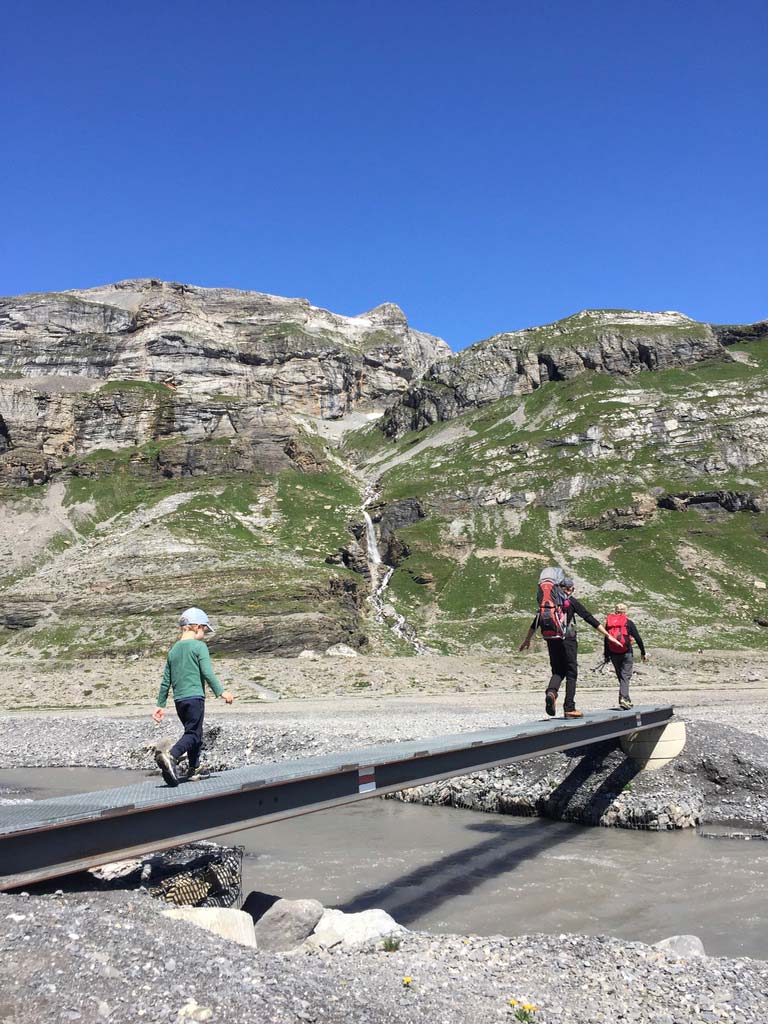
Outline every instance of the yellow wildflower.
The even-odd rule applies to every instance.
[[[403,985],[404,987],[408,987],[410,986],[412,981],[412,977],[410,976],[405,976],[403,979]]]
[[[510,1005],[515,1006],[519,1005],[518,1004],[518,1000],[511,998],[509,1001]]]

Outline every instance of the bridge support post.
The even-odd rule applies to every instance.
[[[686,740],[686,732],[685,723],[681,721],[672,721],[667,724],[622,736],[620,741],[622,749],[642,770],[655,770],[662,767],[683,751]]]

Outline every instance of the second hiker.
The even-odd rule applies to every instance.
[[[573,579],[563,575],[561,568],[542,571],[539,582],[539,609],[519,650],[527,650],[538,627],[547,644],[551,671],[551,676],[545,692],[545,710],[548,715],[555,716],[557,698],[562,680],[567,681],[563,709],[565,718],[581,718],[584,714],[575,706],[575,693],[578,674],[578,644],[575,617],[578,616],[603,635],[608,643],[614,643],[606,629],[573,595],[575,587]]]
[[[619,683],[619,706],[623,711],[633,708],[629,693],[629,686],[634,667],[632,640],[636,642],[641,655],[642,662],[646,662],[647,658],[644,644],[635,624],[627,615],[627,604],[617,603],[614,609],[614,614],[608,615],[605,624],[607,630],[617,643],[611,644],[606,637],[604,644],[604,659],[606,663],[610,660],[616,673]]]

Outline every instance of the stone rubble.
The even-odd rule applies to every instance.
[[[515,938],[402,933],[399,948],[387,951],[380,940],[362,946],[275,953],[248,949],[206,932],[185,921],[167,920],[153,901],[139,893],[110,893],[97,896],[0,896],[0,1004],[4,1019],[15,1024],[36,1024],[40,1021],[79,1021],[83,1024],[198,1021],[249,1024],[258,1019],[275,1024],[436,1024],[479,1024],[513,1020],[511,1000],[534,1005],[541,1024],[701,1024],[764,1024],[768,1002],[768,963],[756,960],[681,956],[646,945],[602,936],[532,935]]]

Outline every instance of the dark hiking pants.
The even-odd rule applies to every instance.
[[[630,651],[625,653],[610,653],[609,656],[619,681],[620,691],[620,697],[629,700],[629,685],[633,672],[634,664],[633,653]]]
[[[577,660],[577,639],[569,637],[563,640],[546,640],[552,674],[546,689],[557,694],[564,678],[566,682],[565,701],[563,707],[564,711],[575,710],[575,692],[578,673]]]
[[[175,701],[176,713],[184,727],[184,734],[170,750],[170,755],[178,761],[184,754],[187,754],[190,774],[198,765],[202,744],[205,703],[204,698],[198,697]]]

